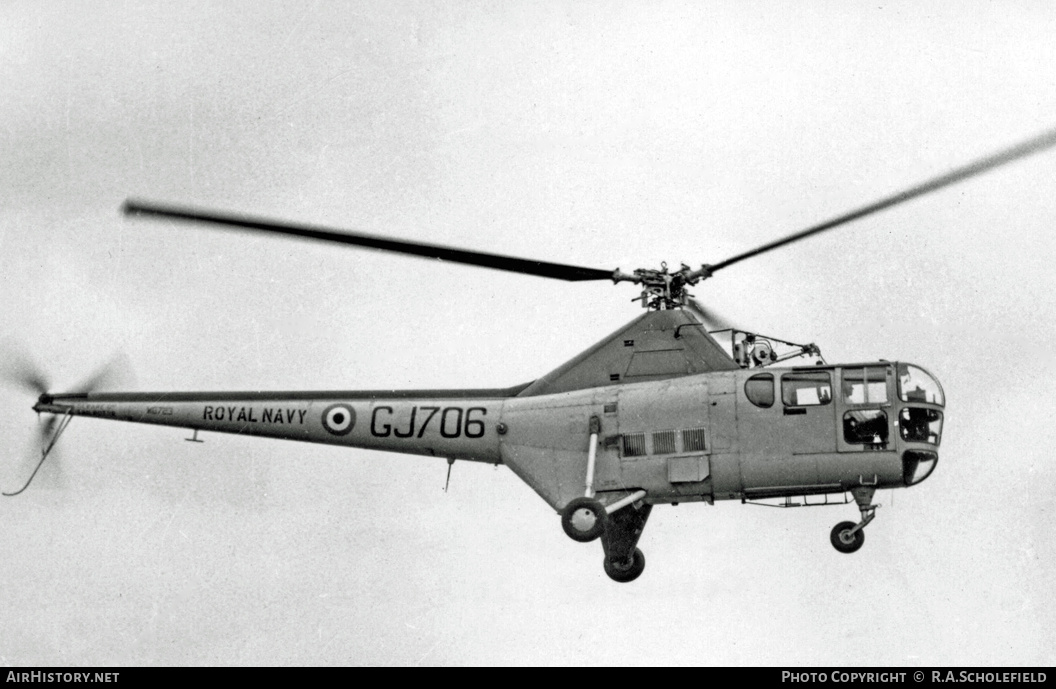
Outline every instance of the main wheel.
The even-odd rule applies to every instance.
[[[573,499],[562,511],[561,520],[562,526],[566,534],[575,541],[582,542],[589,542],[598,538],[604,530],[607,517],[604,506],[596,500],[584,497]]]
[[[632,581],[639,577],[643,572],[645,565],[645,560],[644,555],[640,549],[635,548],[633,555],[625,561],[613,561],[607,558],[604,561],[604,568],[607,575],[616,582],[625,583]]]
[[[832,545],[839,551],[843,553],[853,553],[860,549],[864,543],[865,537],[864,530],[860,529],[852,534],[851,531],[856,525],[854,522],[846,521],[838,524],[831,531],[830,538]]]

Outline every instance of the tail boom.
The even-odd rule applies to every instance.
[[[42,395],[33,409],[40,413],[65,414],[216,432],[239,434],[501,464],[498,428],[504,402],[511,390],[453,390],[449,391],[373,391],[297,393],[103,393]]]

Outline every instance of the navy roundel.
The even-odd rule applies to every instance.
[[[356,417],[354,409],[350,406],[346,404],[335,404],[328,407],[323,411],[322,418],[322,423],[325,429],[330,433],[334,435],[344,436],[348,434],[352,431],[355,424]]]

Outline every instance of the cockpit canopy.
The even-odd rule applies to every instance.
[[[908,364],[899,364],[898,368],[899,390],[900,399],[905,402],[920,402],[944,406],[944,396],[941,386],[935,378],[919,367]]]
[[[945,403],[944,393],[937,379],[919,367],[908,364],[898,364],[898,393],[901,401],[910,404],[899,411],[899,430],[903,440],[914,443],[925,443],[937,447],[941,440],[943,412],[933,406],[943,407]],[[903,467],[904,481],[907,486],[916,485],[928,477],[937,465],[938,454],[934,450],[908,449],[903,454]]]

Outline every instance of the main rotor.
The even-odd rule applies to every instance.
[[[614,283],[630,282],[641,286],[641,295],[634,301],[641,301],[644,308],[655,310],[690,308],[705,322],[716,322],[687,291],[719,270],[745,260],[843,225],[977,175],[1056,145],[1056,128],[1035,137],[852,211],[713,264],[704,264],[695,269],[685,264],[672,272],[664,262],[660,269],[640,268],[626,274],[619,269],[610,270],[556,263],[327,228],[205,210],[130,200],[124,204],[124,212],[131,216],[148,216],[213,224],[224,228],[272,233],[391,252],[567,281],[610,280]]]

